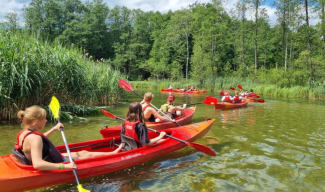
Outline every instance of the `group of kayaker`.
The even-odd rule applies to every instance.
[[[236,94],[233,96],[231,96],[229,90],[225,90],[223,91],[222,102],[236,103],[240,103],[243,99],[247,99],[249,97],[253,97],[257,95],[258,94],[254,93],[252,89],[251,89],[249,93],[247,90],[245,90],[241,92],[237,91],[237,89],[234,93]]]
[[[48,138],[52,133],[59,130],[65,126],[61,123],[58,123],[48,131],[44,133],[39,132],[46,126],[46,110],[40,107],[41,106],[34,105],[18,112],[17,116],[21,121],[22,130],[18,133],[14,151],[14,154],[20,161],[33,166],[35,169],[44,170],[64,169],[71,168],[76,168],[76,164],[74,162],[70,162],[67,153],[60,153]],[[85,150],[71,153],[72,159],[77,160],[118,153],[122,149],[126,150],[147,145],[158,143],[164,140],[163,137],[167,134],[161,131],[160,135],[152,139],[149,139],[148,134],[148,130],[145,124],[145,121],[157,122],[164,121],[176,122],[174,118],[182,114],[182,110],[187,106],[177,107],[173,104],[175,98],[172,94],[168,96],[167,103],[163,105],[159,111],[150,106],[153,98],[153,94],[149,92],[144,95],[142,102],[134,102],[130,104],[126,119],[122,124],[121,139],[121,143],[113,152],[90,152]],[[169,114],[169,116],[159,114],[163,112]]]

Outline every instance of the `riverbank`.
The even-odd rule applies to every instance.
[[[254,80],[246,79],[242,79],[234,77],[232,78],[220,78],[216,79],[214,87],[207,83],[201,85],[198,81],[190,80],[186,81],[185,79],[176,81],[166,80],[161,80],[139,81],[131,81],[132,85],[137,88],[143,88],[148,89],[159,90],[162,88],[168,88],[170,84],[174,88],[183,88],[191,86],[197,87],[200,89],[206,89],[214,94],[218,94],[219,90],[230,89],[231,86],[237,88],[238,91],[237,85],[241,84],[240,85],[246,90],[254,89],[252,90],[262,96],[266,96],[270,98],[297,98],[317,100],[325,100],[325,91],[322,87],[318,87],[312,88],[302,86],[282,87],[272,84],[263,84],[259,83]]]

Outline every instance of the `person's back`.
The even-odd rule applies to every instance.
[[[163,132],[157,137],[153,139],[149,139],[148,134],[147,128],[144,122],[144,119],[142,107],[138,102],[135,102],[130,104],[126,119],[122,126],[121,137],[122,142],[126,144],[125,145],[124,150],[128,150],[140,147],[144,145],[153,144],[161,140],[165,133]]]

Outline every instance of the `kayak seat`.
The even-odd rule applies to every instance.
[[[136,140],[135,140],[132,138],[125,135],[121,134],[121,143],[125,143],[123,149],[124,150],[126,151],[129,150],[133,149],[138,148],[138,144],[137,144]]]
[[[32,165],[31,161],[27,159],[23,153],[20,149],[16,150],[17,149],[12,149],[12,153],[17,160],[21,163],[28,165]]]

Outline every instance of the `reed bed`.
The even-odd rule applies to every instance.
[[[16,33],[10,32],[0,31],[0,120],[13,120],[18,109],[23,109],[28,106],[36,104],[46,106],[49,102],[52,95],[57,96],[61,103],[68,103],[80,105],[108,105],[114,103],[121,94],[117,81],[121,78],[121,74],[117,71],[113,70],[107,61],[103,60],[99,61],[94,61],[90,58],[81,50],[72,46],[67,48],[63,46],[57,41],[50,43],[39,40],[37,37],[29,35],[25,33],[17,32]]]

